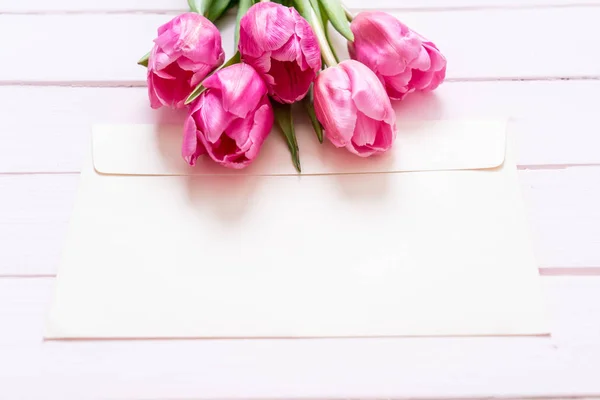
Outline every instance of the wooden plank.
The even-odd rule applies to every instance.
[[[519,172],[531,229],[535,252],[541,269],[559,268],[597,271],[600,267],[600,211],[597,206],[600,202],[600,191],[594,183],[600,181],[600,167],[580,167],[554,170],[523,170]],[[0,175],[0,233],[2,248],[0,252],[0,275],[55,275],[78,184],[78,174],[68,175]]]
[[[443,85],[433,94],[413,94],[395,105],[400,119],[456,119],[479,118],[510,118],[509,130],[518,137],[519,153],[518,162],[521,166],[548,165],[600,164],[600,122],[596,117],[596,97],[600,89],[600,81],[545,81],[541,82],[449,82]],[[162,109],[158,111],[150,109],[145,88],[94,88],[5,86],[0,88],[0,109],[4,111],[0,123],[0,172],[79,172],[83,153],[89,141],[91,125],[97,123],[182,123],[186,112],[175,112]],[[31,107],[31,98],[40,107]]]
[[[7,86],[0,88],[0,107],[3,111],[3,117],[0,121],[0,172],[79,172],[82,157],[90,141],[91,125],[99,123],[183,123],[184,114],[163,109],[157,111],[150,108],[145,88],[88,88]],[[41,105],[34,111],[30,103],[32,100]]]
[[[530,170],[520,171],[520,178],[531,227],[538,262],[541,267],[564,268],[600,268],[600,196],[600,167],[581,167],[557,170]]]
[[[0,0],[0,12],[11,13],[44,12],[74,11],[83,12],[104,12],[117,11],[122,12],[145,11],[187,11],[187,2],[183,0],[106,0],[101,3],[73,0],[63,0],[50,2],[43,0],[18,1],[10,0]],[[347,0],[343,2],[349,7],[357,9],[402,9],[406,10],[417,9],[449,9],[474,8],[525,7],[565,6],[575,6],[596,5],[600,4],[599,0],[579,0],[575,2],[567,0],[441,0],[405,0],[400,3],[392,0],[372,0],[366,3],[360,0]]]
[[[164,11],[184,11],[188,10],[186,0],[106,0],[99,2],[72,0],[49,1],[39,0],[18,1],[12,0],[0,0],[0,12],[7,13],[30,13],[75,11],[80,12],[105,12],[116,11],[120,12],[151,11],[155,12]]]
[[[0,398],[57,399],[104,398],[226,398],[237,399],[298,398],[456,398],[486,397],[519,398],[533,396],[567,397],[600,395],[600,382],[596,377],[600,366],[600,318],[600,277],[541,277],[546,297],[552,337],[430,338],[307,340],[237,340],[41,342],[43,325],[52,293],[53,279],[0,279],[0,394]]]
[[[0,176],[0,244],[0,274],[37,275],[54,274],[58,264],[76,194],[79,177],[78,173],[71,175],[40,175],[30,176],[8,175]]]
[[[600,7],[567,7],[562,8],[482,10],[468,10],[449,12],[398,12],[401,19],[414,29],[434,40],[449,59],[448,78],[453,79],[529,78],[600,76],[600,66],[597,53],[588,50],[600,46],[600,26],[596,22],[600,17]],[[83,84],[142,84],[145,77],[144,70],[134,62],[150,48],[157,27],[171,18],[173,14],[91,14],[15,15],[0,15],[0,44],[4,59],[11,60],[0,69],[0,82],[77,82]],[[224,46],[227,52],[232,53],[232,23],[225,23]],[[578,21],[567,29],[555,29],[565,21]],[[33,48],[37,51],[23,51],[23,48]],[[531,21],[535,21],[535,29],[531,28]]]

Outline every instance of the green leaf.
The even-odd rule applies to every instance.
[[[199,5],[197,4],[198,0],[187,0],[188,5],[190,9],[190,11],[197,13],[201,13],[201,11]]]
[[[205,0],[203,7],[203,13],[206,18],[215,23],[225,12],[229,8],[231,1],[229,0]]]
[[[234,35],[234,48],[237,49],[239,40],[240,28],[240,22],[242,18],[253,4],[253,0],[239,0],[236,22],[235,30]]]
[[[293,0],[293,6],[304,19],[306,19],[312,27],[312,24],[311,15],[309,11],[310,4],[308,0]]]
[[[192,92],[186,99],[184,104],[187,105],[191,103],[199,97],[206,89],[202,84],[201,82]]]
[[[197,99],[206,89],[201,82],[196,87],[192,92],[186,99],[184,104],[187,105]],[[237,52],[220,67],[214,70],[209,76],[215,73],[219,70],[240,62],[240,54],[241,53]]]
[[[141,65],[145,67],[148,67],[148,63],[150,54],[150,52],[148,52],[141,58],[140,59],[137,63],[139,65]]]
[[[241,55],[240,55],[239,51],[235,51],[237,52],[218,69],[222,69],[235,64],[240,63],[241,59]]]
[[[290,104],[281,104],[271,99],[271,103],[273,107],[275,117],[275,121],[279,127],[288,145],[291,155],[292,161],[297,171],[301,173],[301,169],[299,157],[299,149],[294,129],[292,114],[292,109]]]
[[[328,16],[321,3],[317,0],[311,0],[311,3],[317,3],[312,5],[317,8],[318,12],[317,14],[320,18],[325,36],[328,44],[335,60],[336,60],[339,64],[340,60],[332,43],[330,38],[328,26],[329,22]]]
[[[317,137],[320,143],[323,143],[323,128],[316,116],[314,108],[314,97],[313,88],[311,87],[308,94],[302,101],[304,107],[308,114]]]
[[[331,48],[330,44],[324,29],[321,23],[321,18],[318,17],[317,12],[312,6],[310,0],[294,0],[294,6],[302,16],[306,19],[313,29],[321,50],[321,54],[324,64],[328,66],[332,66],[337,64],[337,59]],[[321,12],[319,8],[319,15]]]
[[[336,30],[349,41],[354,41],[354,37],[352,32],[344,10],[339,0],[319,0],[329,19]]]
[[[347,19],[350,23],[353,21],[354,17],[353,13],[342,3],[342,6],[344,10]]]
[[[326,25],[326,21],[321,14],[321,10],[319,6],[319,1],[317,0],[309,0],[310,5],[313,9],[318,18],[319,21],[322,25],[324,28]]]
[[[213,0],[203,0],[201,8],[199,8],[200,11],[198,12],[205,15],[209,9],[210,9],[213,2]],[[188,4],[192,1],[200,1],[198,0],[188,0]]]

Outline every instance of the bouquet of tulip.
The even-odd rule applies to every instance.
[[[446,60],[435,45],[392,16],[381,12],[362,12],[354,16],[337,0],[280,0],[256,2],[252,0],[204,0],[200,8],[194,0],[188,0],[191,11],[178,16],[159,28],[152,50],[138,62],[147,67],[148,93],[152,107],[188,108],[188,113],[183,132],[182,156],[192,167],[199,156],[206,155],[223,166],[238,169],[248,166],[258,155],[261,147],[276,121],[287,142],[295,167],[300,172],[299,152],[293,124],[291,103],[302,102],[320,142],[326,137],[333,145],[365,158],[391,149],[396,135],[395,114],[390,100],[401,100],[410,92],[434,90],[445,78]],[[214,23],[232,7],[237,7],[237,21],[235,35],[237,53],[225,63],[220,33]],[[330,40],[329,24],[347,40],[351,60],[339,62]]]

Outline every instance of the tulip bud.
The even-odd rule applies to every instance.
[[[306,20],[300,16],[295,9],[269,2],[261,2],[251,7],[240,22],[239,50],[243,61],[251,65],[261,74],[267,85],[271,96],[280,103],[292,103],[302,99],[307,93],[321,67],[320,47],[312,29]]]
[[[185,124],[182,154],[185,160],[193,166],[198,156],[206,153],[214,161],[228,168],[240,169],[246,167],[256,158],[263,143],[270,132],[274,121],[273,110],[268,100],[266,86],[259,75],[251,66],[242,63],[226,67],[206,79],[202,84],[206,89],[190,107],[190,112]]]
[[[317,117],[323,126],[325,135],[336,147],[344,147],[351,152],[360,156],[365,157],[384,152],[391,148],[396,135],[396,129],[395,124],[396,116],[384,87],[375,74],[363,64],[353,60],[349,60],[327,69],[320,73],[315,82],[314,95],[314,104]]]
[[[182,108],[187,97],[193,89],[197,85],[213,70],[222,64],[224,59],[220,33],[213,23],[197,13],[184,13],[158,28],[158,37],[154,40],[155,44],[149,56],[147,76],[149,96],[152,108],[158,108],[163,106]]]
[[[384,84],[388,94],[392,99],[399,100],[409,93],[415,91],[427,91],[434,90],[444,81],[446,69],[446,59],[434,44],[410,29],[393,16],[382,12],[361,12],[352,21],[351,28],[355,38],[354,42],[348,44],[349,52],[352,58],[363,63],[378,75]]]

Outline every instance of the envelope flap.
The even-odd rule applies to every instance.
[[[342,149],[338,149],[326,141],[323,145],[318,142],[311,127],[304,124],[299,125],[296,129],[303,175],[403,172],[485,169],[501,166],[505,159],[506,121],[490,120],[462,120],[458,121],[403,121],[398,123],[398,134],[393,148],[387,154],[362,159]],[[248,168],[238,171],[220,167],[205,156],[200,157],[195,167],[188,166],[181,156],[182,126],[162,125],[98,125],[93,127],[93,158],[96,171],[105,174],[128,175],[203,175],[226,174],[261,175],[293,175],[298,174],[292,165],[286,143],[275,129],[265,143],[256,161]]]

